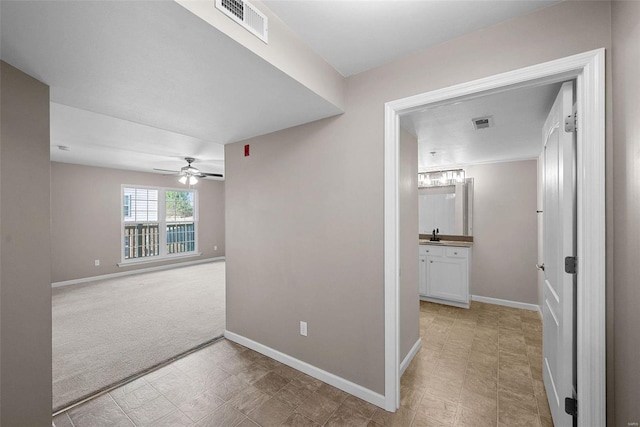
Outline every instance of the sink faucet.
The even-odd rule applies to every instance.
[[[435,228],[432,233],[432,238],[431,236],[430,241],[440,241],[440,238],[436,235],[439,234],[439,228]]]

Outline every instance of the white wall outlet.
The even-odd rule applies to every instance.
[[[300,334],[303,336],[307,336],[307,322],[301,321],[300,322]]]
[[[97,266],[95,267],[100,266],[100,260],[96,259],[94,262],[94,265]]]
[[[214,249],[216,252],[218,247],[216,245],[215,247],[214,245]]]

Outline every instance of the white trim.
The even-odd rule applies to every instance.
[[[467,309],[470,307],[470,303],[461,302],[457,301],[441,299],[423,295],[420,295],[419,300],[424,301],[431,302],[440,304],[453,306],[461,308]]]
[[[525,156],[523,157],[516,157],[508,159],[496,160],[492,160],[480,161],[472,163],[457,163],[447,164],[446,169],[465,169],[471,166],[484,165],[498,164],[503,163],[510,163],[524,161],[537,160],[539,156]],[[418,173],[437,171],[442,170],[442,166],[434,166],[423,170],[418,169]]]
[[[472,301],[474,301],[491,304],[522,309],[540,312],[540,308],[539,305],[521,302],[480,296],[476,295],[471,296]]]
[[[379,407],[383,407],[385,400],[384,396],[336,375],[267,346],[235,333],[226,330],[224,334],[225,338],[242,345],[264,355],[300,371],[357,397]]]
[[[200,256],[203,254],[200,252],[188,252],[174,255],[155,256],[151,257],[136,258],[123,261],[116,264],[119,267],[125,267],[138,265],[143,264],[162,262],[180,259]]]
[[[169,264],[158,266],[132,270],[108,274],[83,278],[51,283],[52,288],[84,283],[114,278],[131,275],[171,269],[212,262],[221,261],[225,260],[224,256],[220,257],[216,257],[184,262]]]
[[[582,76],[577,79],[577,114],[578,120],[577,147],[577,268],[577,376],[578,382],[577,399],[580,403],[578,413],[578,426],[606,425],[606,291],[606,276],[605,205],[605,52],[602,48],[585,64]]]
[[[384,214],[385,326],[385,369],[386,401],[398,400],[399,377],[397,367],[389,366],[397,362],[399,318],[396,306],[399,293],[398,280],[398,174],[397,152],[399,145],[398,126],[399,116],[429,106],[450,103],[454,100],[468,99],[517,88],[576,79],[579,125],[577,154],[577,239],[578,243],[577,330],[577,372],[579,409],[578,426],[606,425],[606,364],[605,271],[606,265],[605,224],[605,66],[605,49],[598,49],[579,54],[386,103],[385,108]]]
[[[399,323],[398,319],[399,313],[399,203],[398,195],[399,149],[399,117],[387,103],[385,107],[385,142],[390,140],[395,141],[394,145],[385,143],[385,154],[384,161],[385,173],[384,196],[384,257],[385,261],[384,278],[385,282],[384,295],[385,329],[385,400],[384,409],[393,413],[400,406],[399,380]]]
[[[415,356],[420,349],[422,345],[421,342],[421,338],[418,338],[418,339],[414,345],[403,360],[400,366],[400,377],[402,376]]]

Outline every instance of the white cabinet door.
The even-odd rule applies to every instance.
[[[427,255],[420,255],[419,258],[419,295],[427,295]]]
[[[427,261],[428,265],[427,270],[428,274],[427,279],[427,295],[437,298],[462,302],[468,302],[468,279],[467,260],[462,258],[458,258],[434,256],[427,256]]]

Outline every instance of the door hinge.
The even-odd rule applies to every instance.
[[[565,272],[569,274],[576,274],[577,272],[577,257],[568,256],[566,257],[565,258]]]
[[[578,114],[574,113],[565,118],[564,124],[564,128],[565,132],[575,132],[577,125],[577,115]]]
[[[573,417],[577,417],[578,413],[577,412],[577,401],[576,399],[567,397],[566,399],[565,397],[565,412]]]

